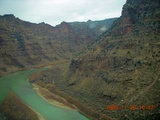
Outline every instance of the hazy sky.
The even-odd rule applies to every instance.
[[[51,25],[55,25],[60,23],[63,21],[71,22],[74,21],[86,21],[90,19],[93,20],[100,20],[108,18],[117,17],[121,16],[122,6],[125,4],[126,0],[0,0],[0,15],[7,14],[13,14],[17,17],[23,20],[32,22],[37,23],[43,22],[51,24]]]

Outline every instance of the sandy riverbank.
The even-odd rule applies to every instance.
[[[36,111],[31,107],[26,104],[25,105],[29,108],[35,113],[36,113],[37,116],[39,120],[45,120],[43,116],[39,113]]]
[[[37,92],[38,95],[44,99],[44,100],[53,105],[59,107],[66,109],[73,110],[77,110],[76,106],[74,106],[74,105],[69,103],[63,98],[53,93],[52,93],[45,88],[43,88],[40,86],[36,84],[31,84],[33,85],[33,89]]]

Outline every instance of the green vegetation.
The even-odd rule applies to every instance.
[[[7,120],[6,116],[2,113],[0,113],[0,120]]]

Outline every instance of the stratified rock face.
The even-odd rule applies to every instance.
[[[126,4],[123,7],[122,13],[121,17],[117,21],[113,27],[112,25],[111,34],[114,35],[124,35],[132,32],[133,33],[138,33],[142,30],[144,32],[153,32],[153,30],[156,34],[159,33],[159,29],[157,29],[159,25],[159,14],[160,16],[159,9],[160,4],[159,0],[141,0],[137,1],[131,0],[127,0]]]
[[[101,33],[97,34],[92,30],[88,28],[84,31],[79,32],[80,26],[76,24],[73,25],[78,29],[76,30],[71,24],[73,23],[69,23],[63,22],[61,24],[54,27],[43,22],[44,23],[35,24],[28,22],[23,21],[11,14],[8,15],[0,16],[0,70],[0,74],[5,72],[14,71],[19,69],[38,65],[42,65],[46,63],[62,60],[68,60],[74,55],[78,52],[82,50],[86,45],[95,40],[95,38]],[[108,27],[108,23],[104,23],[105,26]],[[88,27],[87,25],[86,28]]]
[[[68,92],[82,100],[86,102],[96,110],[111,116],[122,120],[127,119],[139,120],[140,119],[148,119],[157,118],[156,116],[160,114],[158,111],[158,106],[160,102],[159,96],[156,95],[160,94],[159,88],[160,84],[159,78],[160,76],[160,46],[159,42],[160,38],[160,18],[159,20],[160,13],[159,0],[128,0],[124,6],[121,17],[114,23],[110,30],[103,34],[103,36],[98,40],[94,44],[90,49],[83,54],[76,58],[71,61],[69,75],[68,73],[68,78],[65,82],[68,86]],[[143,111],[138,108],[135,112],[128,109],[130,105],[134,105],[132,104],[139,106],[145,104],[145,105],[154,104],[156,109],[152,111]],[[128,110],[108,111],[105,110],[106,105],[111,105],[126,106]]]

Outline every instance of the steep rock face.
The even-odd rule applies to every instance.
[[[83,31],[79,33],[75,30],[74,30],[70,24],[70,23],[63,22],[60,24],[54,27],[50,25],[43,22],[43,23],[36,24],[28,22],[23,21],[13,15],[8,15],[0,16],[0,46],[1,48],[0,53],[1,57],[0,58],[0,74],[8,72],[17,70],[23,68],[36,66],[50,63],[51,62],[62,60],[68,60],[74,55],[78,52],[82,50],[86,45],[95,39],[98,35],[93,35],[95,36],[90,35],[90,30]]]
[[[160,37],[159,26],[160,21],[158,17],[160,15],[159,0],[141,0],[137,1],[133,0],[127,0],[126,4],[124,5],[121,17],[114,23],[110,30],[103,34],[103,35],[89,50],[85,52],[77,58],[73,59],[70,65],[70,70],[68,74],[68,79],[64,83],[69,87],[65,90],[70,94],[77,97],[83,101],[87,103],[96,110],[116,118],[121,119],[129,119],[138,120],[143,118],[146,119],[156,118],[160,114],[158,111],[159,103],[160,103],[158,94],[160,94],[159,89],[160,83],[159,79],[160,75],[158,71],[160,71],[160,48],[159,41]],[[108,111],[104,109],[106,105],[110,105],[112,104],[120,106],[126,106],[128,110],[112,111]],[[154,104],[156,108],[152,111],[143,110],[145,111],[139,110],[139,106],[144,105]],[[129,106],[134,104],[138,106],[135,112],[129,109]]]
[[[65,37],[68,34],[64,34],[64,36],[59,36],[56,34],[62,31],[62,30],[55,31],[57,29],[49,25],[43,23],[39,24],[34,24],[27,22],[25,22],[17,18],[16,18],[12,15],[5,15],[0,18],[0,26],[1,32],[0,30],[1,46],[1,60],[0,58],[1,64],[1,71],[4,72],[11,71],[15,69],[24,68],[31,65],[36,65],[48,62],[53,61],[64,59],[68,59],[69,57],[67,56],[71,56],[71,51],[67,48],[69,48],[69,44],[62,46],[61,47],[61,43],[62,39],[66,44],[67,42]],[[64,50],[65,52],[67,54],[64,54]]]
[[[134,0],[127,0],[126,4],[123,7],[122,13],[121,17],[117,21],[110,31],[112,35],[123,35],[131,32],[136,34],[142,31],[147,33],[152,32],[154,31],[156,34],[159,33],[159,28],[158,30],[159,22],[158,24],[159,18],[159,8],[160,4],[158,0],[140,0],[135,2]],[[152,3],[152,4],[149,3],[153,2]]]

